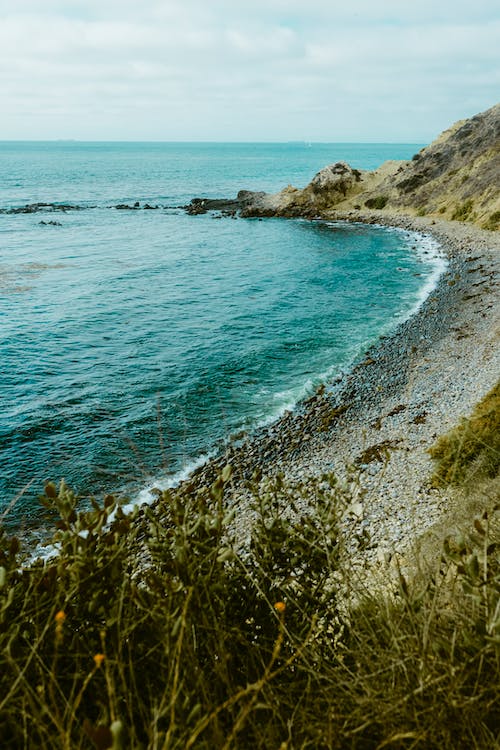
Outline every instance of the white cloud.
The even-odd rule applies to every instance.
[[[0,138],[96,138],[213,139],[428,140],[454,120],[493,105],[498,94],[500,22],[495,3],[444,0],[438,6],[429,0],[417,3],[388,0],[381,4],[360,0],[339,4],[331,1],[256,0],[244,6],[224,0],[147,1],[111,0],[76,2],[21,0],[15,5],[0,1],[0,87],[2,99]]]

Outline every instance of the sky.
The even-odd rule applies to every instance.
[[[500,99],[500,7],[497,0],[285,0],[0,0],[0,140],[78,139],[83,140],[222,141],[395,142],[427,143],[457,120],[489,108]]]

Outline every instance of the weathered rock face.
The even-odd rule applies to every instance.
[[[249,203],[241,215],[246,216],[278,216],[293,217],[298,216],[313,217],[318,215],[325,210],[330,209],[346,198],[360,191],[362,178],[362,172],[352,168],[345,162],[338,162],[324,168],[318,172],[309,184],[302,190],[289,186],[275,195],[264,195]]]
[[[315,195],[325,196],[337,193],[344,198],[361,179],[361,171],[352,168],[345,162],[338,162],[324,168],[317,173],[309,185],[311,192]]]
[[[440,136],[435,142],[415,155],[405,171],[403,178],[396,181],[396,186],[401,194],[401,200],[410,195],[417,199],[429,196],[438,187],[442,187],[440,178],[453,176],[462,169],[473,169],[479,159],[481,167],[478,184],[477,180],[464,180],[467,184],[463,192],[465,197],[477,192],[478,187],[481,192],[486,185],[491,185],[496,174],[498,188],[500,148],[500,104],[491,109],[464,122],[458,123]],[[420,190],[425,186],[427,190]]]

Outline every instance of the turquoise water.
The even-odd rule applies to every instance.
[[[9,208],[37,201],[78,203],[82,210],[60,214],[0,214],[0,390],[2,407],[0,429],[0,508],[20,496],[8,515],[8,523],[35,527],[43,521],[36,499],[46,479],[63,478],[84,496],[118,490],[134,498],[143,488],[172,477],[213,450],[230,435],[275,418],[325,379],[346,370],[365,348],[407,316],[434,283],[441,264],[431,242],[411,233],[366,226],[279,220],[214,219],[211,215],[188,217],[181,210],[119,211],[108,206],[125,201],[177,206],[196,195],[231,196],[241,188],[275,190],[289,183],[302,186],[324,165],[343,158],[360,168],[373,168],[388,158],[409,158],[420,145],[274,144],[143,144],[0,143],[0,207]],[[54,218],[63,226],[40,225]]]

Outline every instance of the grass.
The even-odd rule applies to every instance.
[[[0,675],[0,743],[9,748],[344,748],[492,748],[499,742],[500,710],[500,574],[497,546],[491,541],[487,517],[478,522],[467,540],[447,541],[433,573],[418,584],[402,577],[391,596],[364,592],[352,604],[342,606],[339,593],[353,573],[342,567],[341,519],[350,497],[331,477],[290,487],[278,479],[256,493],[249,555],[238,554],[230,529],[230,470],[208,490],[164,493],[157,513],[146,510],[142,518],[109,517],[114,503],[82,515],[75,512],[75,499],[67,488],[50,486],[44,501],[59,510],[61,518],[56,536],[61,553],[49,562],[21,570],[17,542],[2,536],[0,593],[2,664]],[[298,521],[287,521],[279,510],[285,500],[296,507]],[[305,498],[312,512],[299,512]]]
[[[247,488],[253,499],[247,526],[241,527],[235,512],[231,466],[227,467],[210,487],[185,486],[159,493],[156,510],[147,507],[124,517],[111,495],[87,513],[77,511],[78,500],[65,485],[47,484],[41,502],[58,517],[54,537],[58,555],[23,568],[19,541],[0,532],[0,747],[63,750],[123,748],[206,750],[220,749],[253,750],[418,748],[452,750],[500,747],[500,550],[498,529],[500,506],[494,505],[459,536],[447,538],[433,561],[427,560],[426,573],[411,578],[396,567],[384,588],[363,585],[363,569],[357,575],[350,562],[352,551],[371,547],[366,535],[347,532],[344,521],[357,500],[351,487],[341,485],[332,474],[291,484],[278,477],[264,481],[255,473]],[[447,448],[434,456],[438,462],[451,455],[455,472],[442,474],[442,481],[458,481],[457,465],[468,467],[460,481],[466,482],[479,463],[487,475],[499,464],[487,446],[498,427],[498,386],[480,403],[469,420],[456,428],[457,439],[445,435]]]
[[[483,224],[483,228],[491,231],[495,231],[500,229],[500,211],[495,211],[497,212],[493,212]]]
[[[437,462],[432,481],[435,486],[450,484],[459,485],[465,482],[473,482],[484,477],[489,478],[497,475],[500,468],[500,381],[482,400],[475,408],[471,416],[463,420],[450,432],[442,436],[430,450],[430,455]]]

